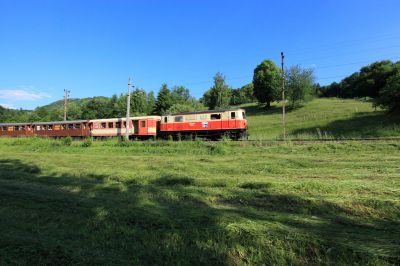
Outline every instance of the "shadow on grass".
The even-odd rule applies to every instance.
[[[318,131],[336,137],[379,137],[400,136],[400,114],[391,114],[380,112],[372,113],[366,113],[360,112],[353,117],[346,119],[336,120],[324,126],[318,127],[311,127],[298,129],[291,132],[292,135],[312,134],[316,135]]]
[[[146,264],[221,265],[244,264],[320,264],[322,259],[324,263],[356,263],[365,264],[375,258],[373,242],[379,245],[383,238],[398,249],[388,254],[380,254],[382,260],[395,263],[400,259],[392,254],[399,254],[398,224],[380,219],[369,219],[367,224],[348,210],[323,200],[312,201],[290,195],[275,195],[269,192],[269,184],[247,184],[242,188],[226,188],[225,196],[220,195],[217,205],[212,206],[202,196],[206,193],[196,186],[193,179],[170,176],[164,176],[147,185],[133,182],[118,182],[106,175],[74,176],[43,176],[37,166],[23,163],[19,160],[4,160],[0,161],[0,256],[2,264],[112,264],[119,265]],[[243,222],[279,225],[253,230],[234,223]],[[312,215],[321,216],[325,222],[311,223]]]

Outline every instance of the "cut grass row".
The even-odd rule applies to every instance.
[[[91,147],[82,147],[80,141],[65,147],[61,141],[41,139],[0,139],[0,259],[5,264],[154,264],[348,264],[371,265],[400,263],[400,144],[395,141],[326,143],[297,145],[289,144],[230,142],[213,143],[201,142],[137,142],[121,147],[116,141],[94,142]]]

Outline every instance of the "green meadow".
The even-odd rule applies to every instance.
[[[394,265],[400,262],[400,142],[394,140],[378,141],[340,141],[325,143],[307,143],[239,142],[223,141],[218,143],[197,141],[189,142],[142,142],[94,141],[92,145],[79,141],[69,142],[34,138],[30,139],[0,139],[0,260],[2,265],[166,265],[345,265]],[[262,133],[259,125],[250,131],[274,138],[280,133],[265,123],[266,131]],[[318,122],[309,120],[309,126],[322,125],[326,118],[320,117]],[[248,119],[252,122],[264,123],[261,116]]]
[[[321,98],[305,103],[304,105],[295,108],[287,107],[287,112],[286,119],[288,134],[290,139],[342,139],[377,138],[400,137],[400,114],[388,114],[382,110],[373,108],[370,101],[347,99]],[[253,104],[243,106],[247,109],[249,128],[249,139],[254,140],[271,140],[282,139],[282,129],[281,106],[277,104],[273,106],[270,111]]]

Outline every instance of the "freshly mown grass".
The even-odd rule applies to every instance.
[[[294,139],[332,139],[365,138],[390,137],[400,137],[400,114],[388,114],[379,109],[375,110],[370,102],[360,100],[346,99],[327,99],[321,98],[306,103],[302,106],[294,109],[289,106],[287,110],[286,121],[289,138]],[[252,104],[244,107],[247,111],[248,117],[250,139],[257,140],[282,139],[282,126],[281,109],[280,105],[275,105],[269,110],[265,110],[261,107]]]
[[[34,139],[0,139],[0,264],[60,264],[123,265],[164,264],[283,265],[329,264],[338,265],[391,265],[400,263],[400,143],[395,141],[361,142],[353,141],[297,145],[292,143],[238,142],[162,142],[152,141],[121,144],[117,141],[93,141],[89,146],[83,141],[74,141],[67,146],[62,140]]]

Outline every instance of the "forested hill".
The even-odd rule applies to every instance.
[[[12,109],[5,108],[0,105],[0,122],[16,122],[39,121],[53,121],[62,120],[63,116],[64,100],[59,100],[44,106],[39,107],[34,110]],[[92,98],[84,98],[82,99],[72,98],[68,100],[70,112],[72,112],[72,116],[75,116],[76,110],[80,109],[88,103]],[[106,97],[94,97],[97,98],[102,98],[107,99]]]

